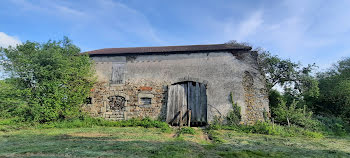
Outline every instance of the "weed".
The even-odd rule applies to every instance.
[[[282,126],[277,124],[273,124],[269,122],[258,122],[253,125],[239,125],[231,126],[223,125],[225,126],[220,126],[220,129],[230,130],[239,131],[237,132],[252,133],[270,135],[284,136],[291,137],[305,137],[318,138],[322,138],[324,137],[322,133],[318,132],[311,131],[294,125],[290,126],[291,127],[286,126]],[[214,128],[209,128],[212,129]]]
[[[97,126],[114,127],[136,127],[138,126],[146,128],[159,128],[164,132],[168,133],[171,132],[171,128],[169,126],[166,122],[164,122],[153,120],[147,117],[143,119],[138,119],[134,118],[129,120],[113,121],[105,120],[101,118],[83,117],[85,118],[71,120],[54,122],[43,124],[38,125],[38,128],[80,128],[87,127],[89,128]]]
[[[180,134],[188,134],[195,135],[197,133],[195,129],[190,127],[183,127],[177,132]]]
[[[214,130],[208,130],[207,132],[209,139],[213,141],[215,143],[223,143],[226,141],[220,137],[220,133],[218,131]]]
[[[239,125],[239,124],[241,120],[241,110],[239,106],[234,102],[233,97],[234,96],[232,92],[231,92],[230,96],[231,96],[232,107],[233,109],[228,113],[226,118],[227,120],[227,124],[230,125]]]

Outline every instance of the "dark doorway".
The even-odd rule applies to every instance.
[[[168,92],[167,113],[167,117],[166,121],[170,124],[174,125],[178,125],[182,122],[182,125],[188,125],[189,120],[189,116],[191,117],[190,122],[190,126],[205,126],[207,123],[207,102],[206,87],[203,83],[194,82],[188,81],[190,82],[183,82],[179,83],[169,86]]]

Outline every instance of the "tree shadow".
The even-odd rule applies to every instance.
[[[1,137],[7,140],[0,141],[0,156],[11,157],[23,157],[27,156],[40,157],[182,157],[266,157],[350,157],[350,152],[329,149],[325,150],[319,149],[310,149],[303,146],[293,146],[281,145],[272,143],[267,145],[265,144],[229,144],[216,144],[206,145],[180,139],[160,140],[136,140],[131,136],[127,137],[109,136],[86,136],[58,135],[37,134],[37,135],[18,136],[14,135],[7,137]]]

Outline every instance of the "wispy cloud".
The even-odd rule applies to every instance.
[[[121,33],[125,32],[129,34],[133,34],[138,36],[147,40],[151,40],[159,44],[164,44],[165,42],[156,34],[155,30],[151,24],[146,16],[139,11],[129,7],[123,3],[117,2],[110,0],[102,0],[96,2],[100,8],[97,9],[102,11],[101,12],[97,12],[98,18],[102,18],[102,20],[98,20],[106,26],[110,26],[110,29],[117,31]]]
[[[350,31],[350,21],[348,20],[350,13],[347,8],[350,6],[350,1],[342,0],[329,3],[324,1],[314,0],[307,1],[291,0],[284,0],[277,3],[266,5],[254,6],[259,9],[248,12],[244,12],[230,15],[223,20],[220,16],[215,18],[207,23],[215,27],[211,30],[216,33],[212,36],[212,41],[235,40],[242,42],[247,42],[253,44],[253,46],[260,46],[268,50],[285,58],[292,58],[293,60],[300,61],[305,64],[316,62],[323,68],[335,61],[339,59],[340,54],[344,55],[350,55],[348,43],[350,39],[348,38]],[[325,57],[331,54],[337,54],[337,59],[334,55],[331,57]],[[214,26],[210,23],[216,23]]]
[[[250,43],[254,46],[260,46],[282,57],[287,58],[307,64],[315,61],[321,65],[331,65],[329,63],[337,60],[339,56],[344,56],[350,54],[349,38],[350,34],[350,14],[349,10],[350,0],[329,1],[325,0],[305,0],[255,1],[248,1],[234,2],[226,0],[212,2],[204,1],[200,3],[187,1],[163,2],[152,0],[147,1],[127,0],[78,0],[74,1],[66,0],[11,0],[12,8],[16,9],[10,16],[4,15],[13,18],[23,17],[31,19],[23,22],[32,26],[23,34],[32,33],[29,40],[36,40],[37,34],[44,28],[41,39],[53,38],[50,36],[58,36],[67,35],[73,39],[76,44],[86,50],[108,47],[141,46],[187,44],[223,43],[232,40]],[[36,24],[41,25],[40,29],[35,30]],[[35,31],[31,32],[33,27]]]
[[[6,33],[2,32],[0,32],[0,47],[2,47],[6,48],[10,46],[14,46],[22,44],[21,43],[21,42],[18,37],[7,35]]]
[[[36,3],[26,0],[12,0],[12,2],[20,7],[24,12],[39,12],[42,14],[48,14],[58,19],[70,22],[69,36],[86,37],[87,33],[96,38],[107,38],[111,41],[119,42],[124,41],[124,43],[128,41],[131,42],[136,40],[151,41],[148,43],[154,43],[163,44],[165,43],[158,35],[146,16],[139,11],[132,8],[120,2],[109,0],[97,0],[83,1],[86,3],[75,3],[71,1],[43,1],[39,1]],[[133,37],[133,39],[129,38]]]
[[[239,26],[238,24],[238,29],[236,33],[235,38],[236,40],[241,41],[245,40],[248,36],[253,34],[256,33],[257,29],[262,25],[264,21],[262,17],[263,13],[264,12],[260,10],[255,12],[252,15],[240,22]]]

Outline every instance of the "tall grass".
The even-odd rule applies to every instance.
[[[11,129],[34,128],[90,128],[99,126],[112,127],[138,127],[136,126],[147,128],[159,128],[164,132],[171,132],[172,129],[169,126],[166,122],[159,121],[155,120],[153,120],[147,117],[142,119],[133,118],[129,120],[113,121],[106,120],[101,118],[94,118],[86,116],[85,116],[78,119],[67,120],[50,122],[43,124],[34,123],[28,122],[23,122],[19,121],[16,119],[6,119],[0,120],[0,130],[5,131],[9,131],[5,129]]]
[[[323,138],[324,136],[322,133],[308,130],[294,125],[290,126],[291,127],[286,126],[282,126],[277,124],[273,124],[269,122],[258,122],[253,125],[238,125],[234,126],[222,125],[214,125],[209,127],[209,129],[220,130],[220,129],[225,130],[233,130],[238,132],[251,133],[282,136],[287,137],[296,137],[301,136],[315,138]]]

